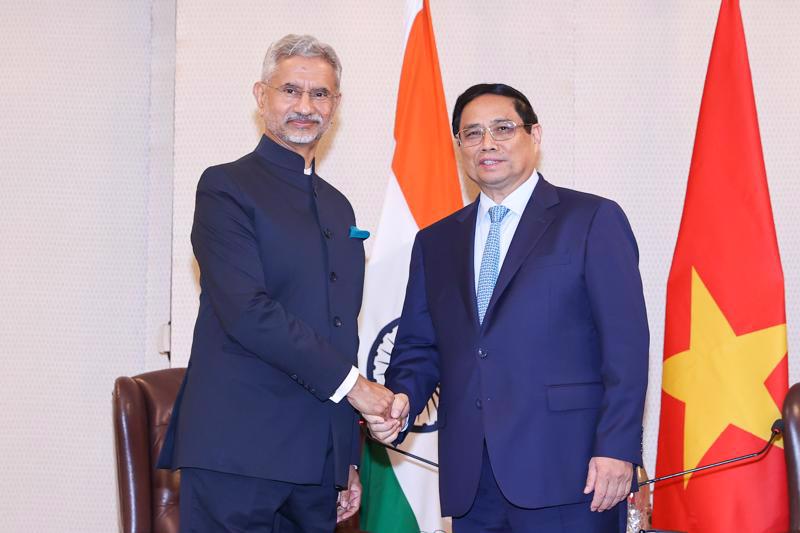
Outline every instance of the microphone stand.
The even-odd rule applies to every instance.
[[[767,443],[760,451],[710,464],[680,472],[658,477],[639,483],[639,487],[695,472],[713,468],[732,463],[757,457],[763,455],[773,445],[775,440],[783,433],[784,424],[782,419],[778,419],[772,424],[771,431],[771,435]],[[639,533],[684,533],[672,530],[652,529],[646,530],[642,529]]]
[[[771,436],[766,445],[760,451],[710,464],[680,472],[658,477],[639,483],[639,487],[695,472],[717,467],[727,464],[757,457],[764,454],[774,443],[777,437],[781,435],[783,428],[783,421],[779,419],[773,424]],[[438,468],[438,463],[434,462],[398,448],[394,446],[385,444],[375,439],[367,433],[365,433],[367,439],[389,450],[406,456],[434,467]]]
[[[676,477],[717,467],[732,463],[757,457],[765,454],[775,441],[783,432],[784,424],[782,419],[778,419],[772,424],[771,431],[771,435],[765,446],[757,452],[725,460],[680,472],[658,477],[639,483],[637,487],[641,487]],[[387,449],[438,468],[438,464],[430,460],[418,456],[400,449],[394,446],[387,445],[373,438],[367,433],[365,433],[367,439],[378,444]],[[684,533],[674,530],[652,529],[642,530],[638,533]]]
[[[783,431],[783,423],[782,419],[778,419],[773,424],[771,430],[771,436],[767,443],[760,451],[737,457],[698,467],[680,472],[658,477],[639,483],[638,486],[639,487],[695,472],[718,467],[723,465],[757,457],[763,455],[773,444],[777,437],[781,435]]]
[[[434,462],[398,448],[394,446],[385,444],[379,440],[375,439],[367,433],[365,433],[367,440],[377,444],[389,450],[406,456],[434,467],[437,468],[439,467],[438,463]]]

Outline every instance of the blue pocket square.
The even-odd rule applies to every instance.
[[[360,229],[356,226],[351,226],[350,228],[349,237],[351,238],[363,240],[367,239],[370,235],[370,231]]]

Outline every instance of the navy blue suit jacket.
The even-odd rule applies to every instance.
[[[482,326],[477,319],[473,258],[477,201],[418,233],[413,249],[406,298],[386,380],[389,389],[409,394],[412,415],[420,413],[437,383],[442,382],[438,412],[441,509],[444,515],[460,516],[469,510],[477,490],[485,441],[497,481],[507,499],[519,506],[531,508],[581,502],[592,498],[583,494],[590,457],[603,455],[641,465],[641,428],[647,379],[649,337],[635,240],[627,219],[617,204],[599,197],[551,185],[541,177],[513,236]]]
[[[327,451],[333,447],[336,483],[345,487],[349,464],[358,464],[359,446],[357,415],[346,399],[337,404],[328,400],[357,362],[357,318],[361,303],[364,268],[363,242],[349,237],[349,228],[356,224],[353,211],[345,196],[316,175],[305,175],[303,158],[263,137],[256,150],[238,161],[206,169],[198,184],[191,243],[200,268],[201,296],[188,371],[177,399],[159,463],[162,468],[194,467],[294,483],[320,483]]]

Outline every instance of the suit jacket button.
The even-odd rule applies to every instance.
[[[289,377],[294,380],[297,381],[298,377],[296,374],[293,374]]]
[[[479,348],[477,352],[479,357],[483,359],[485,359],[488,355],[488,351],[485,350],[481,348]]]
[[[336,282],[338,279],[336,272],[331,272],[329,276],[330,281],[332,282]]]
[[[339,327],[341,327],[343,323],[340,317],[337,316],[333,318],[333,325],[338,328]]]
[[[476,399],[475,404],[477,409],[482,409],[482,403],[480,399]]]
[[[324,234],[325,238],[330,239],[332,238],[332,233],[330,229],[329,228],[325,228],[323,232],[323,236]]]

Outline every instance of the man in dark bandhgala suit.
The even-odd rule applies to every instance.
[[[482,190],[474,203],[419,232],[413,247],[407,292],[385,385],[395,392],[391,416],[366,415],[373,436],[388,443],[404,437],[409,417],[421,412],[436,385],[440,383],[439,428],[440,499],[443,514],[454,516],[454,533],[512,532],[517,533],[608,533],[625,531],[626,497],[635,485],[634,466],[642,464],[641,428],[647,380],[649,336],[635,239],[623,210],[611,200],[549,184],[536,169],[542,129],[527,97],[503,83],[472,86],[457,99],[453,115],[453,128],[464,173]]]
[[[273,44],[265,56],[261,80],[252,88],[266,129],[255,151],[236,161],[208,168],[199,180],[191,239],[200,270],[201,294],[189,365],[176,402],[158,466],[181,470],[180,523],[181,532],[270,532],[278,529],[314,533],[331,533],[338,521],[353,515],[360,505],[358,412],[385,413],[392,404],[392,392],[361,377],[357,370],[357,318],[361,303],[364,266],[363,232],[356,227],[354,213],[346,197],[316,174],[314,156],[318,141],[329,126],[339,102],[340,61],[332,48],[310,36],[288,35]]]

